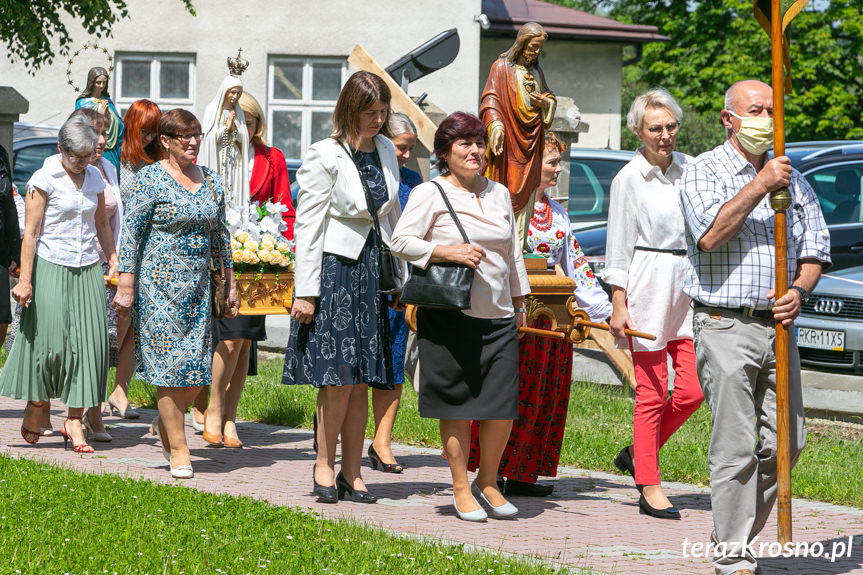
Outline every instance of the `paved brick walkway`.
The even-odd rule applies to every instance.
[[[310,476],[313,457],[310,431],[259,424],[239,423],[240,436],[249,448],[234,450],[211,448],[188,426],[195,478],[183,484],[199,490],[251,496],[279,505],[301,506],[330,517],[349,517],[398,532],[426,535],[517,554],[530,555],[603,573],[630,574],[712,574],[708,560],[682,557],[683,540],[708,542],[712,524],[708,493],[703,489],[687,484],[666,484],[671,501],[682,510],[683,521],[657,520],[638,514],[637,495],[630,478],[563,467],[555,485],[555,495],[547,499],[513,498],[521,513],[516,520],[490,520],[484,525],[459,521],[452,510],[449,471],[439,451],[405,446],[395,446],[396,457],[409,468],[401,475],[388,475],[365,468],[364,477],[370,490],[383,499],[372,506],[341,502],[336,505],[318,505],[310,494]],[[96,457],[63,452],[61,437],[42,438],[37,445],[27,446],[19,433],[24,402],[1,399],[0,404],[0,450],[6,455],[26,457],[94,473],[114,473],[127,477],[172,482],[156,439],[147,434],[154,411],[142,410],[143,417],[137,422],[106,418],[115,441],[109,444],[96,444]],[[847,542],[850,535],[855,539],[850,555],[832,562],[824,557],[801,559],[770,558],[759,561],[765,575],[779,573],[818,574],[863,573],[863,510],[797,500],[793,501],[796,542],[822,542],[829,556],[835,543]],[[770,521],[761,536],[766,542],[775,540],[776,520]],[[62,424],[62,412],[56,408],[52,412],[55,430]]]

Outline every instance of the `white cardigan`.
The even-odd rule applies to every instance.
[[[357,259],[374,224],[366,202],[364,189],[355,162],[336,139],[327,138],[312,145],[308,150],[296,177],[300,188],[297,197],[295,232],[296,250],[295,273],[295,297],[320,297],[321,270],[324,252]],[[384,244],[389,245],[392,231],[401,213],[398,197],[399,171],[394,147],[389,139],[379,135],[374,138],[388,192],[389,198],[377,212]],[[404,262],[397,260],[403,278],[408,277]]]

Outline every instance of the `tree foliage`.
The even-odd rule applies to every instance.
[[[700,152],[722,141],[725,135],[718,122],[726,88],[740,79],[755,78],[771,83],[770,40],[753,16],[751,0],[721,0],[710,2],[687,0],[551,0],[557,3],[611,17],[623,22],[658,26],[660,34],[670,37],[670,42],[645,44],[642,61],[624,69],[624,90],[622,103],[625,110],[636,95],[653,86],[664,86],[678,99],[685,111],[684,124],[678,143],[683,152]],[[859,0],[820,0],[813,3],[793,20],[789,28],[792,80],[795,92],[785,98],[787,140],[863,139],[863,2]],[[623,147],[635,147],[637,140],[626,135]]]
[[[89,34],[98,38],[111,36],[112,27],[118,20],[128,17],[127,3],[123,0],[0,0],[0,41],[6,42],[11,61],[22,60],[29,73],[33,74],[44,64],[52,64],[56,55],[66,56],[69,52],[72,39],[65,22],[69,17],[78,22]],[[191,15],[196,13],[190,0],[181,0]]]

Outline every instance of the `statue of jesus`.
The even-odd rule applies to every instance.
[[[548,87],[538,60],[548,35],[538,23],[530,22],[522,26],[512,47],[493,63],[481,98],[480,115],[488,134],[486,177],[501,183],[509,189],[522,239],[527,229],[526,223],[533,211],[522,209],[533,205],[533,195],[539,183],[544,145],[544,131],[551,126],[556,107],[556,99]]]

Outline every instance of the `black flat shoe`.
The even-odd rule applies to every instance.
[[[669,507],[665,509],[656,509],[649,505],[644,496],[642,494],[639,499],[639,504],[640,514],[644,514],[661,519],[674,519],[678,520],[681,519],[680,511],[673,507]]]
[[[342,499],[359,503],[375,503],[378,498],[367,491],[363,491],[355,490],[348,482],[340,470],[336,478],[336,485],[338,489],[338,499]]]
[[[323,486],[317,483],[315,479],[315,469],[313,466],[313,494],[317,496],[319,502],[326,503],[337,503],[339,499],[336,485],[328,486]]]
[[[505,488],[503,491],[505,495],[510,496],[548,497],[554,490],[554,485],[524,482],[508,479],[505,481]]]
[[[368,454],[373,470],[377,470],[379,465],[384,473],[402,473],[404,470],[404,466],[400,465],[396,460],[394,463],[384,463],[372,445],[369,445]]]
[[[634,463],[628,449],[632,446],[625,446],[619,453],[614,460],[614,465],[623,473],[628,473],[634,477]]]

